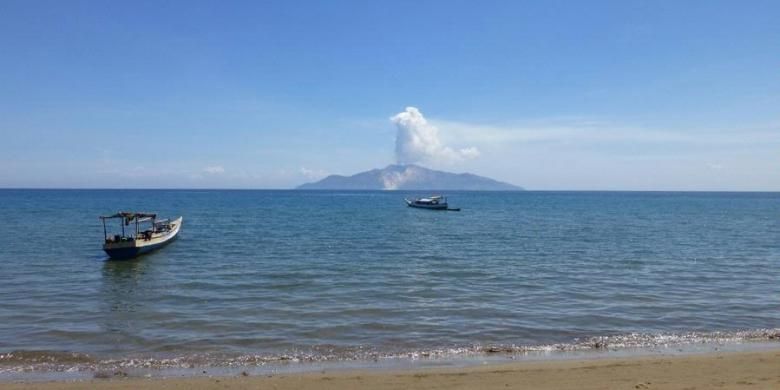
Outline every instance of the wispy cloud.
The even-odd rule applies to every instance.
[[[223,166],[219,165],[215,165],[213,166],[208,166],[204,168],[203,167],[203,172],[207,174],[214,175],[224,174],[225,170]]]
[[[454,140],[476,146],[484,153],[480,159],[469,163],[469,170],[530,188],[543,189],[628,189],[725,190],[765,188],[777,188],[777,163],[780,159],[780,125],[755,125],[738,128],[653,128],[580,118],[567,118],[531,122],[504,124],[483,124],[431,119],[431,123],[442,130],[442,142],[447,143]]]
[[[769,142],[776,143],[780,142],[780,129],[753,128],[743,129],[689,130],[650,129],[636,126],[629,126],[605,122],[582,120],[565,123],[538,123],[527,125],[488,125],[439,120],[430,120],[439,128],[446,129],[445,134],[461,141],[481,146],[490,145],[502,145],[522,143],[549,143],[583,145],[636,144],[671,144],[723,146],[731,146]]]

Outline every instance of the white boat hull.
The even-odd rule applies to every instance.
[[[154,233],[148,237],[137,237],[133,240],[114,242],[108,242],[104,244],[103,249],[112,259],[128,259],[153,251],[162,247],[173,241],[178,235],[182,222],[183,218],[181,217],[169,223],[171,224],[171,230],[160,233]]]

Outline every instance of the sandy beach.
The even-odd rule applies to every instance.
[[[239,389],[247,388],[268,389],[447,389],[697,389],[761,389],[780,388],[780,348],[773,351],[720,353],[680,356],[618,358],[534,362],[488,365],[463,368],[427,369],[399,371],[346,371],[260,376],[216,377],[152,379],[142,378],[100,379],[70,382],[6,383],[0,385],[4,389],[39,389],[56,390],[89,388],[96,389]]]

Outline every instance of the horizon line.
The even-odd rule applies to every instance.
[[[366,192],[403,192],[428,191],[486,192],[494,193],[527,192],[621,192],[644,193],[755,193],[780,193],[780,190],[683,190],[677,189],[673,190],[665,189],[651,190],[629,189],[532,189],[510,190],[481,190],[451,189],[445,190],[432,188],[428,189],[396,189],[392,190],[378,189],[312,189],[290,188],[211,188],[185,187],[143,187],[139,188],[119,187],[0,187],[0,191],[28,190],[35,191],[57,191],[77,191],[81,190],[106,191],[114,190],[125,191],[152,191],[156,190],[177,191],[291,191],[314,192],[337,191]]]

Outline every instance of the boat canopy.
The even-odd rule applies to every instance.
[[[100,216],[99,218],[104,220],[107,219],[120,218],[124,219],[129,222],[137,219],[141,222],[151,219],[156,219],[156,213],[130,212],[120,212],[115,214],[107,216]]]
[[[420,202],[428,202],[439,201],[443,199],[443,196],[429,196],[431,197],[419,198],[415,201]]]

